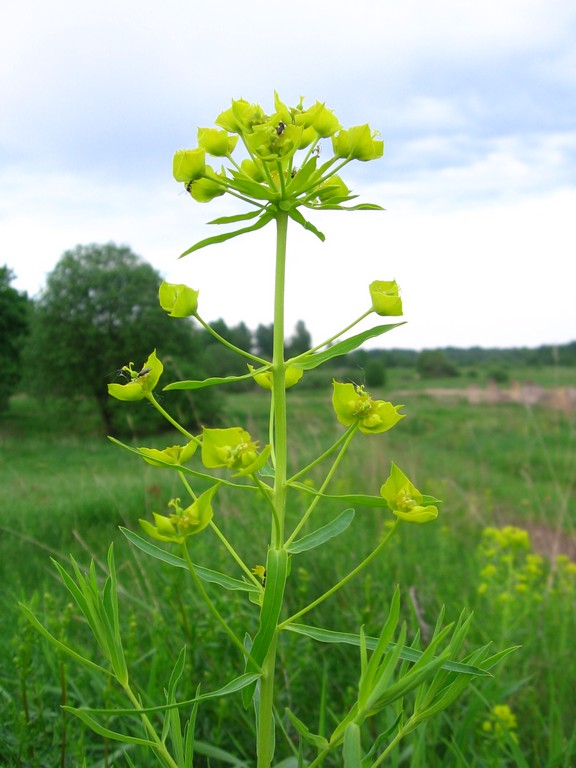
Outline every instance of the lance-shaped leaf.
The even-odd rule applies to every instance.
[[[152,714],[167,711],[218,698],[225,697],[237,692],[254,683],[261,676],[257,673],[243,673],[226,684],[217,690],[206,693],[198,693],[194,698],[186,700],[169,702],[165,704],[144,708],[98,708],[84,707],[76,708],[69,706],[62,707],[76,714],[80,712],[98,715],[120,716],[131,715]]]
[[[321,352],[313,354],[305,354],[288,360],[287,364],[307,370],[312,369],[322,364],[335,357],[346,354],[356,349],[369,339],[379,336],[405,323],[397,323],[395,324],[378,326],[357,334],[335,344],[331,347]]]
[[[304,483],[295,482],[291,482],[290,486],[298,490],[327,499],[340,501],[357,506],[364,506],[372,508],[388,508],[388,501],[381,496],[376,496],[364,494],[327,494],[321,493],[314,489]],[[422,494],[422,504],[429,505],[434,505],[441,504],[442,500],[436,498],[430,495]]]
[[[352,206],[343,206],[332,201],[324,204],[311,205],[305,206],[319,210],[335,210],[348,211],[371,210],[375,210],[382,211],[387,210],[377,204],[365,203],[359,204]]]
[[[336,518],[329,523],[313,532],[293,542],[287,547],[287,551],[291,554],[297,554],[317,547],[345,531],[351,524],[355,514],[354,509],[351,508],[344,511]]]
[[[261,609],[259,630],[254,639],[247,664],[247,671],[252,667],[252,660],[260,666],[263,661],[274,638],[283,602],[284,591],[288,569],[288,553],[283,549],[275,549],[269,548],[266,567],[266,585]],[[254,692],[255,683],[242,691],[242,695],[244,707],[248,708]]]
[[[323,242],[324,242],[326,238],[324,234],[315,227],[312,223],[305,219],[301,213],[295,208],[291,208],[288,212],[288,214],[293,220],[299,224],[305,229],[311,232]]]
[[[295,171],[293,171],[293,176],[286,188],[286,194],[292,196],[308,190],[310,186],[309,182],[317,167],[317,158],[314,154],[302,167]]]
[[[286,713],[296,730],[301,735],[302,739],[313,746],[318,750],[322,750],[328,748],[329,744],[328,740],[324,737],[318,734],[313,733],[306,725],[303,721],[298,718],[291,710],[287,708]]]
[[[294,623],[289,623],[283,629],[305,636],[317,641],[332,644],[345,644],[356,646],[361,646],[361,636],[357,634],[340,632],[312,626]],[[491,677],[492,675],[485,669],[467,663],[448,661],[444,661],[442,665],[443,669],[464,674]],[[406,646],[400,651],[400,658],[416,664],[421,658],[424,652]],[[366,649],[373,650],[377,647],[378,638],[365,636]],[[390,648],[396,647],[396,643],[390,643]]]
[[[258,209],[244,213],[230,216],[219,217],[219,218],[206,222],[210,225],[226,225],[252,219],[258,217],[262,212],[263,208],[258,208]]]
[[[207,246],[224,242],[228,240],[259,229],[267,225],[275,216],[265,211],[256,222],[251,226],[207,238],[198,242],[181,254],[179,259],[189,254]]]
[[[171,383],[164,387],[164,391],[173,390],[192,390],[212,386],[236,382],[253,378],[255,374],[263,373],[269,370],[270,366],[264,366],[246,374],[238,375],[232,375],[224,377],[212,377],[202,380],[186,380]]]
[[[167,551],[144,539],[135,533],[120,526],[120,530],[123,534],[131,543],[142,551],[154,558],[173,566],[187,570],[189,569],[184,559]],[[260,594],[261,590],[257,585],[239,580],[213,570],[198,565],[194,565],[194,569],[199,578],[208,583],[214,583],[230,591],[239,591],[252,592]]]

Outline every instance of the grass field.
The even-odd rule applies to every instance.
[[[370,634],[378,631],[395,584],[401,584],[405,617],[413,634],[419,627],[424,635],[443,603],[452,621],[464,607],[475,610],[473,642],[494,641],[496,648],[521,644],[488,684],[480,685],[426,730],[418,733],[390,765],[423,766],[493,766],[522,765],[496,727],[486,727],[493,705],[508,705],[518,721],[512,731],[528,766],[574,766],[576,762],[573,638],[575,627],[576,576],[570,562],[576,560],[574,494],[576,474],[576,414],[509,403],[471,405],[460,397],[438,400],[422,392],[422,382],[392,369],[385,392],[372,392],[398,403],[395,391],[404,393],[407,417],[389,434],[356,440],[347,467],[334,479],[334,494],[361,485],[364,492],[377,494],[393,459],[428,493],[445,500],[438,521],[425,526],[403,526],[386,557],[313,614],[314,622],[354,632],[362,622]],[[167,499],[180,494],[176,473],[147,466],[97,434],[98,422],[90,408],[40,404],[20,396],[0,428],[2,511],[0,515],[0,572],[2,577],[1,706],[0,765],[5,766],[82,766],[127,765],[114,747],[58,712],[62,700],[96,706],[116,701],[116,693],[70,662],[53,655],[17,611],[18,599],[34,605],[56,634],[63,633],[89,648],[90,639],[69,606],[49,559],[105,562],[109,542],[115,540],[126,616],[127,646],[144,699],[162,701],[162,689],[181,644],[188,644],[188,685],[221,686],[238,662],[196,600],[184,576],[134,553],[117,530],[118,523],[137,531],[137,518],[164,511]],[[337,712],[355,684],[356,651],[314,649],[296,640],[281,648],[282,663],[292,672],[283,679],[283,704],[314,723],[323,673],[330,679],[329,706]],[[342,536],[314,555],[304,553],[294,562],[288,606],[320,593],[331,577],[359,560],[389,519],[381,511],[365,509],[357,511],[352,539]],[[295,442],[291,459],[296,469],[340,433],[326,390],[292,390],[287,403]],[[217,512],[222,530],[237,542],[247,563],[263,562],[267,523],[264,512],[221,494]],[[250,723],[242,709],[222,699],[200,719],[199,735],[251,759]],[[243,426],[266,442],[267,400],[261,395],[245,393],[225,398],[226,422]],[[201,535],[195,545],[197,562],[237,575],[215,538]],[[241,626],[253,620],[251,606],[233,592],[219,606]],[[544,385],[567,386],[575,383],[565,371],[539,369],[526,378]],[[495,538],[485,529],[515,526],[531,532],[531,544],[515,536]],[[174,442],[174,436],[145,438],[137,444],[160,447]],[[463,388],[462,377],[433,385]],[[326,505],[319,518],[339,510]],[[138,768],[150,765],[131,753]]]

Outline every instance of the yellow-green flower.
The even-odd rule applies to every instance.
[[[206,151],[210,155],[218,157],[222,157],[230,155],[234,150],[238,140],[238,136],[230,136],[227,131],[213,128],[198,128],[197,134],[199,147]]]
[[[146,462],[154,466],[181,465],[188,461],[194,454],[197,450],[198,444],[197,440],[192,440],[184,446],[178,445],[171,446],[161,450],[143,447],[139,447],[138,450]]]
[[[373,311],[382,316],[398,316],[403,314],[402,301],[399,295],[399,287],[395,280],[391,281],[374,281],[370,284],[369,289],[372,300],[372,307]]]
[[[205,150],[201,148],[191,149],[193,150],[185,149],[177,150],[174,156],[173,163],[173,175],[176,181],[186,183],[200,178],[204,175],[206,167],[205,162]]]
[[[362,161],[367,161],[379,158],[383,156],[383,141],[375,139],[377,132],[371,130],[368,124],[352,127],[350,129],[341,131],[332,137],[334,155],[339,158],[352,159],[356,159]]]
[[[236,133],[241,134],[253,130],[254,126],[258,125],[266,121],[267,118],[259,104],[251,104],[242,98],[238,100],[232,100],[232,106],[217,117],[214,123],[230,133]]]
[[[162,541],[182,544],[187,537],[199,533],[208,526],[213,516],[211,501],[219,485],[214,485],[202,494],[191,504],[185,508],[180,507],[180,499],[173,499],[168,503],[175,511],[168,516],[153,513],[155,525],[143,519],[139,520],[140,525],[152,538]]]
[[[375,434],[387,431],[397,424],[406,415],[399,412],[403,405],[394,406],[390,402],[379,400],[374,400],[365,390],[363,386],[333,381],[334,388],[332,402],[338,421],[346,427],[358,422],[360,431],[365,434]]]
[[[225,194],[227,190],[227,182],[223,176],[214,172],[213,169],[207,166],[206,169],[206,176],[197,180],[193,180],[186,184],[186,190],[196,202],[205,203]]]
[[[286,389],[290,388],[298,383],[302,377],[304,372],[303,369],[297,368],[293,366],[287,366],[285,374],[285,383]],[[272,390],[273,380],[273,374],[271,369],[260,373],[255,373],[253,378],[258,385],[264,389],[268,390]],[[249,363],[248,366],[249,370],[253,373],[254,369]]]
[[[493,736],[499,741],[504,741],[506,736],[505,729],[514,742],[518,743],[518,738],[515,732],[517,728],[517,720],[516,716],[508,705],[495,705],[492,709],[489,715],[489,719],[482,722],[482,730],[486,735]]]
[[[210,468],[226,467],[230,469],[238,470],[236,475],[246,475],[255,473],[263,467],[267,460],[271,450],[271,446],[266,446],[262,452],[258,453],[259,441],[252,441],[250,434],[238,426],[224,429],[214,428],[203,428],[202,461],[205,467]]]
[[[108,390],[109,394],[117,399],[124,401],[138,401],[150,396],[160,377],[163,371],[163,366],[156,356],[156,349],[150,355],[140,370],[135,370],[131,361],[128,366],[123,366],[121,370],[123,375],[129,379],[126,384],[113,383],[108,385]]]
[[[165,311],[172,317],[186,317],[195,315],[198,307],[198,298],[199,292],[183,284],[173,284],[163,281],[159,288],[159,301],[162,308]]]
[[[408,477],[392,462],[390,475],[380,489],[380,494],[387,502],[389,507],[397,517],[407,522],[416,523],[424,523],[436,519],[438,515],[438,510],[434,503],[439,501],[430,497],[426,497],[418,491]]]

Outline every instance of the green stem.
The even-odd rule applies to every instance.
[[[381,551],[387,543],[397,528],[400,520],[396,519],[394,523],[377,547],[359,564],[336,584],[311,603],[295,614],[294,614],[278,625],[278,630],[282,630],[290,624],[294,622],[326,600],[346,584],[366,567]]]
[[[276,509],[277,523],[272,533],[271,545],[276,548],[281,548],[283,541],[286,493],[287,459],[287,430],[284,343],[284,309],[286,254],[288,214],[280,211],[277,218],[277,237],[274,312],[273,341],[272,389],[273,407],[275,459],[274,504]]]
[[[347,440],[349,431],[357,429],[355,424],[349,427],[347,431],[342,434],[329,448],[309,464],[289,478],[287,482],[289,485],[310,471],[316,466],[321,463],[337,449],[343,442]]]
[[[248,567],[243,561],[236,551],[215,523],[211,519],[210,526],[234,560],[246,575],[256,586],[261,587],[261,583],[254,575]]]
[[[261,586],[260,581],[255,577],[236,551],[232,545],[221,531],[213,520],[210,521],[210,526],[234,560],[244,572],[251,581],[257,586]],[[193,500],[197,500],[197,496],[188,482],[185,476],[182,472],[179,472],[180,479]]]
[[[200,593],[210,612],[225,632],[236,647],[240,649],[243,655],[250,659],[251,657],[244,645],[231,629],[214,604],[208,595],[203,585],[201,580],[196,573],[194,566],[190,558],[185,542],[182,546],[183,556],[196,587]],[[261,672],[261,667],[256,663],[254,659],[251,659],[257,671]]]
[[[324,481],[319,489],[318,494],[313,500],[285,544],[286,548],[294,540],[309,518],[320,500],[326,488],[334,475],[352,440],[359,426],[359,422],[357,422],[346,432],[346,438]]]
[[[373,312],[372,307],[337,333],[306,352],[288,361],[291,364],[299,360],[304,359],[309,355],[313,354],[324,347],[326,347],[366,318],[367,316]]]
[[[140,717],[147,733],[150,738],[155,744],[154,749],[162,758],[166,766],[170,768],[180,768],[169,753],[165,744],[158,735],[148,717],[145,713],[141,713]],[[140,701],[134,694],[128,683],[122,687],[135,709],[141,710],[142,708]]]
[[[253,361],[265,366],[269,366],[270,365],[269,361],[254,355],[234,345],[219,334],[196,313],[195,317],[199,323],[203,326],[206,331],[222,344],[231,350]]]
[[[284,344],[284,309],[286,253],[288,216],[285,212],[279,212],[277,216],[276,268],[275,279],[272,384],[272,401],[271,418],[273,422],[275,469],[273,500],[275,512],[272,517],[271,536],[271,547],[278,549],[282,546],[285,525],[287,461],[287,431]],[[276,660],[277,635],[276,633],[263,660],[257,722],[257,768],[270,768],[274,752],[274,684]]]
[[[160,405],[151,392],[146,395],[146,396],[150,403],[182,434],[190,440],[194,440],[198,445],[202,444],[200,440],[189,432],[183,427]]]

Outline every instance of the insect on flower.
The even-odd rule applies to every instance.
[[[140,378],[148,374],[152,369],[148,366],[144,366],[138,373],[136,378]]]
[[[282,135],[286,129],[286,124],[282,121],[280,121],[276,127],[276,132],[278,136]]]

